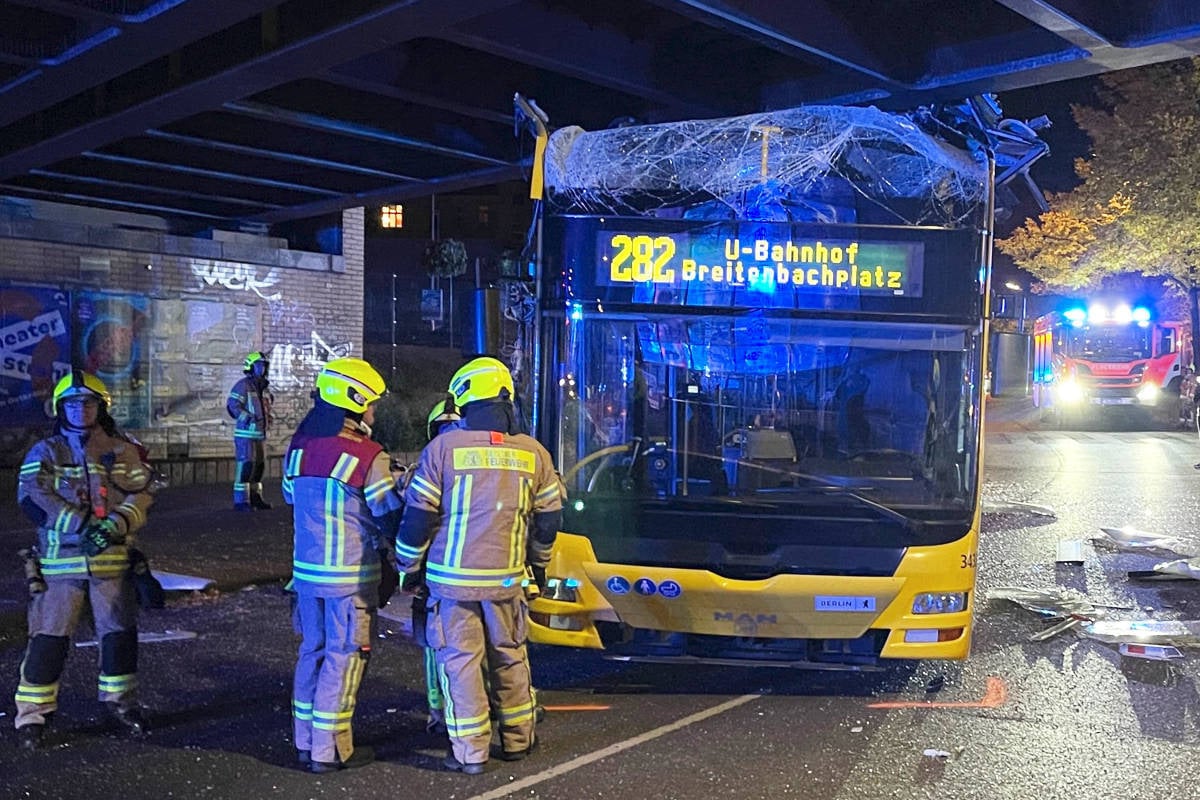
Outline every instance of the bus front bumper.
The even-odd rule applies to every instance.
[[[549,591],[530,605],[531,640],[539,643],[603,649],[621,657],[693,661],[786,663],[812,661],[871,660],[877,658],[922,659],[963,659],[969,650],[974,569],[945,569],[945,548],[910,548],[895,577],[860,577],[783,574],[760,580],[730,580],[706,570],[632,566],[597,562],[587,538],[560,533],[549,570]],[[963,611],[934,614],[912,613],[917,592],[965,592],[967,600]],[[610,633],[614,628],[623,632],[616,640]],[[974,537],[970,537],[972,567]]]

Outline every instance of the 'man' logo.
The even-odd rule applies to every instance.
[[[741,613],[716,611],[714,614],[714,621],[723,622],[729,622],[740,625],[751,624],[777,624],[777,617],[773,614],[761,614],[753,615],[745,612]]]

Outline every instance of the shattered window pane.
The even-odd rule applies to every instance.
[[[865,203],[876,206],[898,222],[956,227],[967,224],[986,199],[988,168],[982,154],[972,155],[931,136],[908,117],[871,108],[810,106],[715,120],[688,121],[586,132],[578,127],[561,128],[550,137],[545,159],[548,202],[557,214],[599,214],[682,217],[841,222],[842,209]]]

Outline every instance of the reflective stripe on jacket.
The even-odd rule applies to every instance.
[[[250,376],[246,376],[233,385],[229,393],[226,406],[228,414],[235,420],[234,438],[264,439],[269,426],[270,414],[273,397],[270,392],[266,391],[267,381]]]
[[[285,456],[282,486],[285,501],[294,506],[294,544],[293,577],[297,590],[310,591],[319,596],[345,596],[376,588],[381,574],[379,549],[391,546],[395,531],[380,528],[381,523],[392,528],[402,503],[386,452],[349,421],[338,435],[323,437],[295,437]]]
[[[143,461],[136,445],[119,436],[113,436],[98,427],[85,432],[65,430],[36,443],[28,452],[20,468],[18,479],[18,501],[24,508],[35,507],[44,517],[38,524],[38,545],[45,578],[121,577],[129,567],[127,547],[133,534],[144,525],[154,496],[148,491],[153,471]],[[80,533],[87,524],[104,517],[111,518],[127,539],[126,544],[112,546],[92,558],[83,557],[80,548]]]
[[[396,550],[400,572],[413,572],[424,558],[425,579],[432,596],[464,600],[504,599],[518,596],[528,554],[528,527],[533,514],[561,510],[563,491],[547,450],[533,438],[525,434],[507,435],[490,431],[459,429],[443,432],[426,446],[408,485],[405,500],[409,507],[438,515],[439,525],[431,541],[422,545],[397,541]]]

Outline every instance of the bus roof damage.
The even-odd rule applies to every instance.
[[[688,121],[587,132],[577,127],[560,128],[550,138],[546,154],[546,185],[553,211],[564,214],[625,214],[664,218],[694,218],[837,223],[843,221],[838,210],[849,202],[865,200],[891,213],[891,222],[915,225],[957,226],[987,198],[989,173],[988,152],[996,159],[997,186],[1020,175],[1028,181],[1028,167],[1050,150],[1035,132],[1039,124],[1003,119],[992,98],[979,96],[956,106],[923,107],[907,116],[861,107],[809,106],[724,119]]]

